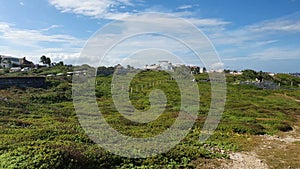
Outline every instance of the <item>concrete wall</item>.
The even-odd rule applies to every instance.
[[[41,88],[46,86],[45,77],[0,77],[0,89],[2,89],[15,86],[15,87],[24,88],[30,87],[37,88]]]

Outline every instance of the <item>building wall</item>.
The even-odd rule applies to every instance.
[[[41,88],[46,86],[45,77],[0,77],[0,88],[2,89],[11,87],[16,86],[14,87],[25,88],[30,87],[37,88]]]

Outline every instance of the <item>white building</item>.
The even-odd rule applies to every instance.
[[[22,65],[31,66],[33,65],[33,63],[29,61],[27,61],[25,57],[23,58],[18,58],[9,56],[1,55],[0,56],[0,66],[3,68],[19,67]]]
[[[173,66],[172,63],[171,63],[168,61],[158,61],[158,64],[153,64],[149,66],[150,65],[146,65],[144,68],[144,69],[153,70],[162,70],[171,71],[173,70]]]
[[[1,60],[0,63],[0,67],[4,68],[8,68],[12,67],[12,65],[10,61],[6,60]]]
[[[230,74],[235,75],[242,75],[244,73],[240,71],[230,71]]]
[[[172,71],[173,69],[172,63],[171,63],[168,61],[159,61],[159,65],[162,71],[163,70],[167,70]]]
[[[153,70],[160,70],[160,66],[156,64],[151,64],[153,65],[146,65],[144,69]]]

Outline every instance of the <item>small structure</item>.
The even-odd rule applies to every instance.
[[[268,75],[272,76],[272,77],[276,75],[274,74],[276,73],[268,72]]]
[[[21,67],[12,67],[11,69],[10,67],[10,72],[20,72],[22,70]]]
[[[200,67],[199,73],[201,74],[206,72],[205,68],[204,67]]]

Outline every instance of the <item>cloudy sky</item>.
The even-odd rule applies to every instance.
[[[155,0],[41,0],[14,0],[6,1],[2,0],[0,4],[0,54],[21,57],[25,56],[37,63],[41,55],[49,56],[54,61],[62,60],[66,63],[72,64],[77,63],[94,62],[93,59],[83,59],[79,57],[82,50],[88,40],[97,31],[113,21],[119,21],[123,18],[150,12],[168,13],[185,19],[201,30],[213,44],[223,63],[225,68],[240,70],[248,68],[258,70],[277,72],[300,72],[300,0],[247,0],[243,1],[229,0],[225,1],[215,0],[206,1],[202,0],[167,0],[163,1]],[[152,42],[158,46],[164,47],[172,42],[157,39],[153,36],[146,36],[148,43]],[[173,22],[157,20],[153,25],[167,25],[178,24]],[[116,58],[111,58],[111,64],[117,63]],[[127,43],[126,49],[130,48],[130,44],[138,43]],[[173,51],[169,48],[164,50]],[[137,41],[142,39],[138,37]],[[143,17],[150,20],[151,18]],[[151,46],[152,44],[145,44]]]

